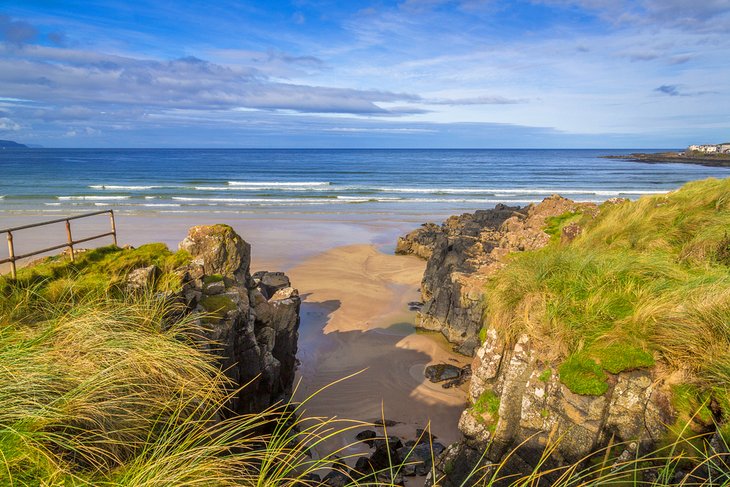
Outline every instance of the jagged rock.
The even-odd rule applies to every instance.
[[[370,462],[375,470],[376,471],[386,470],[390,465],[398,465],[402,460],[398,455],[397,450],[403,447],[401,439],[393,436],[388,436],[386,437],[379,437],[374,440],[374,446],[375,450],[370,458]]]
[[[332,487],[344,487],[350,484],[351,480],[349,476],[342,472],[338,470],[331,470],[322,480],[322,484]]]
[[[479,345],[478,333],[482,327],[484,309],[484,287],[489,276],[503,266],[505,257],[512,252],[538,249],[546,244],[551,238],[543,230],[549,217],[558,216],[570,211],[582,211],[594,215],[598,207],[590,203],[577,203],[554,194],[540,203],[523,208],[506,206],[501,204],[490,210],[480,210],[473,213],[450,217],[440,227],[430,223],[399,239],[398,253],[420,255],[428,260],[421,287],[423,305],[417,316],[417,326],[428,330],[439,331],[451,342],[457,345],[460,352],[471,356]]]
[[[213,225],[193,227],[179,247],[192,255],[192,263],[177,271],[183,283],[180,299],[188,305],[190,310],[205,313],[200,323],[201,333],[209,342],[200,342],[219,357],[218,362],[236,388],[248,384],[231,402],[230,408],[237,413],[259,411],[284,398],[290,393],[295,374],[300,302],[297,290],[290,287],[289,279],[281,273],[262,273],[263,277],[270,276],[267,287],[263,290],[250,275],[250,246],[227,225]]]
[[[421,428],[417,428],[416,431],[417,441],[413,444],[428,443],[433,443],[438,437],[425,430]]]
[[[381,485],[394,486],[392,485],[400,486],[404,486],[404,479],[402,473],[397,472],[392,477],[389,469],[385,471],[379,472],[376,475],[376,485]]]
[[[442,231],[438,225],[431,223],[426,223],[416,230],[405,236],[399,238],[397,242],[395,253],[403,255],[414,255],[426,260],[430,258],[437,238],[441,235]]]
[[[485,342],[476,352],[472,366],[474,372],[470,386],[470,402],[476,403],[480,396],[490,391],[500,398],[498,412],[493,418],[489,412],[483,417],[471,408],[463,413],[458,426],[466,438],[455,447],[459,451],[470,449],[484,453],[487,460],[497,463],[509,459],[500,469],[501,474],[527,474],[540,462],[545,447],[559,438],[550,459],[541,466],[546,469],[579,461],[609,443],[636,442],[644,452],[659,439],[673,419],[668,388],[655,378],[651,370],[642,369],[623,372],[609,377],[609,391],[600,397],[575,394],[562,384],[555,370],[558,364],[542,361],[551,354],[534,346],[527,336],[523,336],[512,346],[500,340],[495,330],[489,329]]]
[[[154,265],[151,266],[132,270],[127,277],[127,286],[128,290],[133,291],[148,289],[160,275],[161,273],[160,269]]]
[[[239,280],[246,278],[250,263],[250,245],[246,242],[228,225],[216,224],[218,225],[209,225],[197,226],[190,229],[187,236],[179,245],[179,249],[187,251],[193,258],[193,262],[202,264],[205,274],[211,276],[217,274],[224,276],[229,276]]]
[[[288,277],[283,272],[264,272],[259,279],[258,286],[266,297],[269,299],[279,290],[285,288],[290,287],[290,282]]]
[[[595,217],[599,207],[592,204],[579,204],[556,195],[522,209],[499,206],[494,209],[449,218],[439,227],[420,228],[405,238],[400,247],[403,252],[416,253],[414,243],[432,246],[421,287],[424,304],[418,315],[418,326],[441,332],[464,353],[474,353],[469,391],[470,407],[460,416],[459,427],[465,439],[447,448],[436,463],[436,479],[429,478],[427,485],[453,486],[475,484],[475,478],[464,481],[473,468],[483,468],[488,475],[493,469],[491,465],[501,463],[499,475],[528,474],[538,466],[544,471],[544,486],[555,480],[552,468],[579,462],[611,442],[635,445],[629,453],[619,452],[622,456],[642,454],[659,442],[674,419],[669,390],[653,369],[628,370],[617,374],[607,374],[608,391],[599,397],[575,394],[561,383],[558,372],[561,355],[544,343],[533,343],[526,334],[515,341],[504,340],[495,329],[482,330],[482,343],[476,340],[484,322],[485,284],[492,274],[507,264],[504,258],[511,253],[539,249],[548,243],[552,237],[543,231],[549,219],[572,211]],[[570,223],[562,228],[560,237],[563,243],[579,238],[583,229],[578,223]],[[552,453],[547,461],[541,458],[549,446]],[[623,204],[616,200],[607,204]]]
[[[425,486],[456,487],[482,485],[480,481],[488,477],[493,470],[491,464],[485,456],[483,451],[469,446],[465,443],[457,443],[448,446],[438,458],[435,465],[436,478],[433,477],[433,473],[429,472],[426,477]]]
[[[426,476],[430,470],[433,463],[433,459],[438,457],[446,448],[441,444],[437,442],[432,444],[426,443],[420,443],[412,447],[403,446],[397,450],[398,457],[405,462],[412,463],[414,467],[414,474],[420,476]]]
[[[372,464],[369,457],[359,457],[356,461],[355,467],[351,471],[351,475],[354,479],[361,480],[371,476],[375,473],[375,469]]]
[[[374,447],[374,440],[377,436],[376,432],[372,430],[365,430],[360,432],[356,434],[356,439],[365,443],[370,447]]]

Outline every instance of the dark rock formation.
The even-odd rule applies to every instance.
[[[437,239],[442,233],[441,227],[432,223],[425,223],[418,229],[405,236],[398,239],[396,247],[396,254],[409,255],[414,255],[426,260],[431,257]]]
[[[462,368],[449,364],[435,364],[427,366],[424,373],[426,378],[435,383],[459,378],[462,374]]]
[[[425,377],[430,381],[435,383],[444,382],[442,385],[443,388],[448,388],[460,385],[466,382],[471,376],[471,366],[459,367],[449,364],[442,364],[428,365],[424,372]]]
[[[575,211],[596,212],[596,204],[577,203],[554,194],[540,203],[523,208],[498,205],[493,209],[450,217],[441,226],[427,224],[399,239],[397,253],[418,255],[428,260],[421,287],[423,306],[418,315],[417,326],[429,330],[440,331],[451,342],[458,345],[460,353],[471,355],[479,344],[478,334],[482,326],[484,309],[484,285],[489,276],[504,265],[504,259],[509,253],[540,248],[548,243],[551,237],[543,230],[548,218]]]
[[[372,430],[364,430],[356,435],[356,439],[367,444],[374,451],[368,456],[364,456],[357,459],[354,467],[349,470],[349,476],[361,483],[359,485],[369,484],[378,485],[404,485],[404,477],[425,476],[432,470],[433,461],[447,448],[439,442],[434,441],[436,437],[424,430],[417,429],[417,439],[406,441],[391,435],[378,435]],[[391,478],[391,471],[395,474]]]
[[[219,359],[219,363],[236,388],[248,384],[233,401],[232,409],[237,412],[259,411],[289,395],[294,378],[298,333],[300,301],[297,290],[290,287],[288,278],[280,273],[263,273],[255,281],[250,274],[250,246],[228,226],[224,225],[195,226],[180,244],[180,249],[190,253],[193,262],[177,271],[183,281],[180,296],[190,312],[196,313],[202,334],[209,342],[204,343]],[[137,283],[151,273],[145,269],[133,274]]]

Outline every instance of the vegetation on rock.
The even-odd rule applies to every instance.
[[[500,400],[499,396],[490,390],[486,390],[480,395],[472,406],[471,409],[478,421],[487,422],[488,420],[488,427],[493,433],[499,419],[499,412]]]
[[[606,202],[593,218],[571,213],[547,220],[547,231],[555,237],[566,224],[579,221],[582,235],[567,243],[554,238],[544,249],[512,255],[507,265],[489,281],[485,327],[492,327],[513,344],[523,333],[529,335],[535,346],[551,354],[550,359],[560,363],[559,374],[562,383],[577,394],[600,395],[607,390],[607,375],[661,363],[664,376],[674,382],[690,385],[693,398],[685,412],[700,406],[703,397],[708,403],[729,404],[730,384],[730,274],[727,230],[730,226],[730,179],[692,182],[668,195],[647,196],[635,201]],[[729,408],[713,417],[719,421],[730,413]]]

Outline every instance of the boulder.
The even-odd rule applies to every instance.
[[[135,269],[130,272],[127,277],[127,289],[131,291],[137,291],[151,288],[155,281],[161,275],[161,271],[156,265],[150,265],[152,266]]]
[[[211,276],[217,274],[228,277],[232,277],[239,281],[243,281],[248,274],[250,262],[250,245],[246,242],[228,225],[217,224],[197,226],[190,229],[187,236],[179,245],[179,249],[186,251],[192,256],[194,262],[202,264],[205,274]]]
[[[440,364],[430,365],[425,368],[425,377],[430,381],[435,383],[457,379],[463,374],[462,368],[449,364],[442,363]]]
[[[351,484],[351,480],[348,475],[338,470],[331,470],[322,480],[322,485],[333,487],[345,487]]]
[[[374,440],[377,436],[376,432],[372,430],[365,430],[358,433],[357,432],[356,439],[359,441],[363,442],[372,448],[374,445]]]

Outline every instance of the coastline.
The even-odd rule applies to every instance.
[[[660,153],[634,153],[627,155],[605,155],[600,157],[607,159],[615,159],[641,163],[652,164],[670,163],[679,164],[690,164],[708,167],[730,168],[730,156],[720,155],[715,156],[708,154],[701,156],[689,156],[681,152],[662,152]]]

